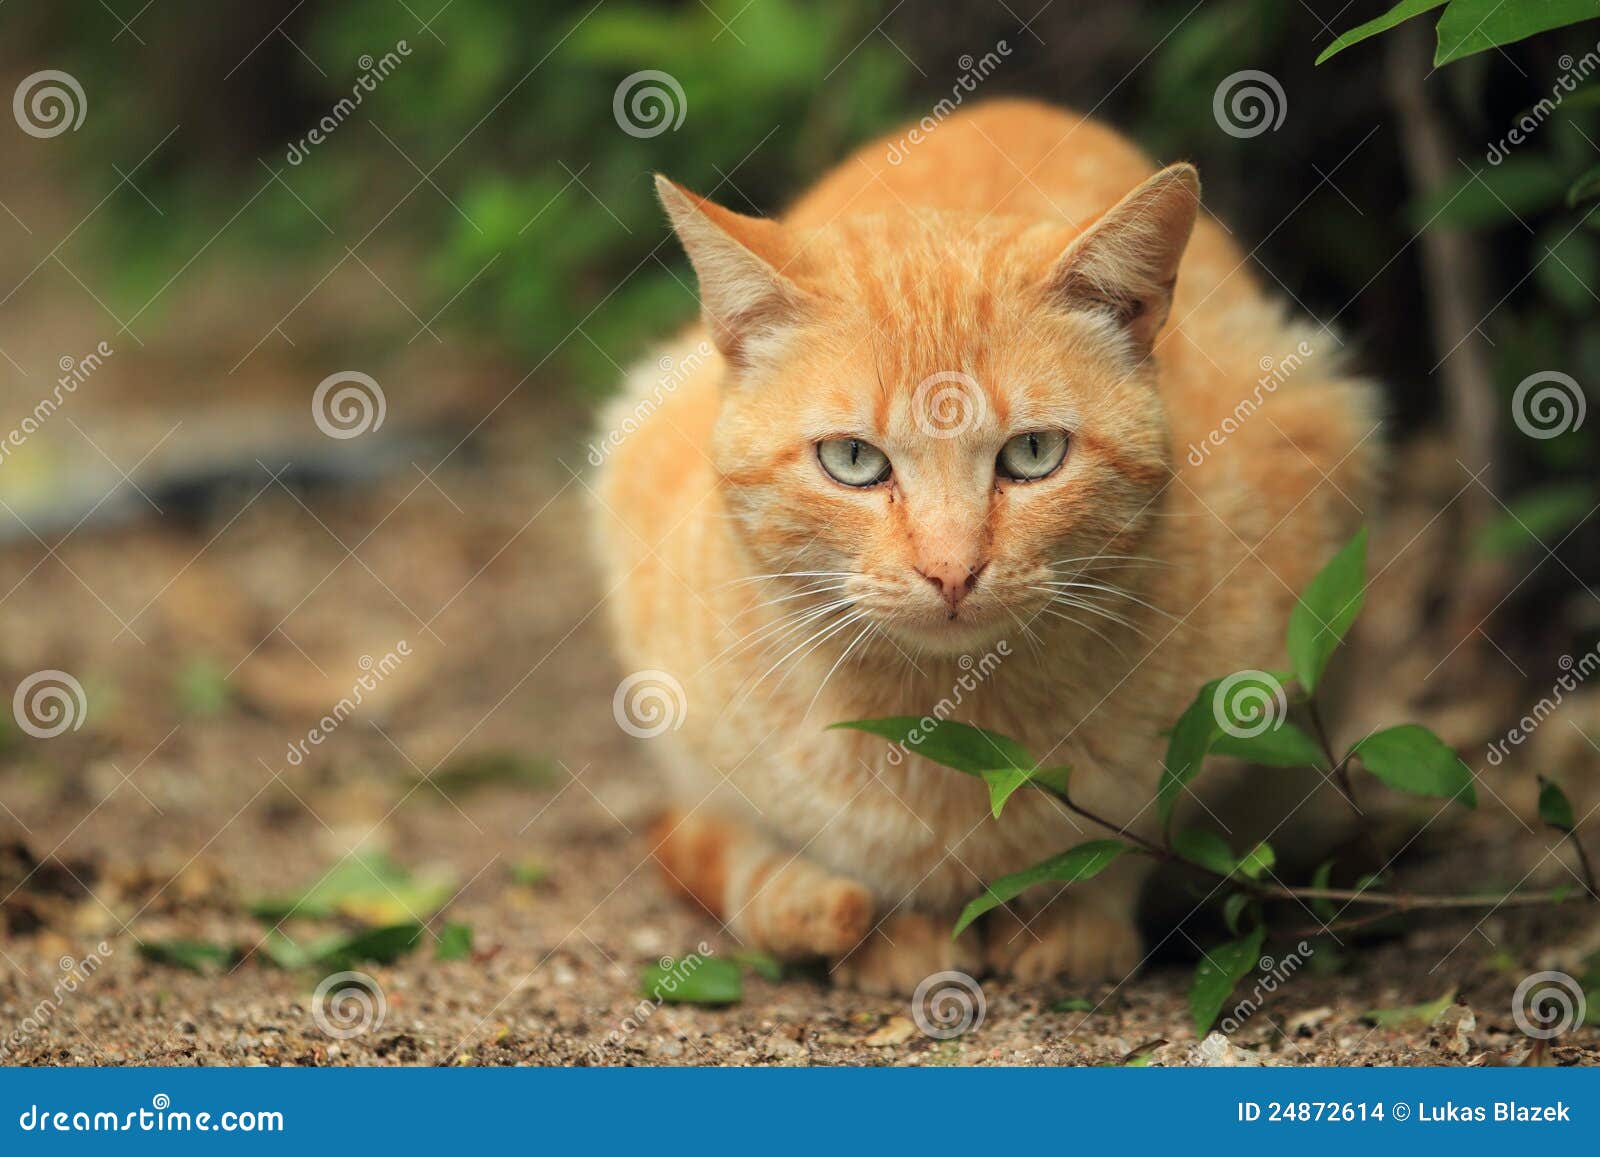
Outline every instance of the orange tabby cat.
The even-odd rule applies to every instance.
[[[1296,593],[1359,523],[1374,475],[1373,395],[1332,357],[1332,340],[1264,292],[1225,229],[1200,212],[1196,170],[1180,163],[1158,171],[1122,136],[1085,118],[1030,103],[1000,100],[950,118],[891,165],[887,137],[844,162],[778,221],[740,216],[659,177],[659,194],[698,275],[704,322],[635,373],[611,411],[595,510],[616,636],[635,691],[653,679],[674,699],[651,744],[669,763],[677,809],[659,828],[656,856],[669,881],[751,945],[784,957],[827,956],[837,980],[875,991],[909,989],[935,970],[992,968],[1024,978],[1123,976],[1142,956],[1133,910],[1144,870],[1129,856],[1089,884],[1035,889],[954,941],[951,918],[985,883],[1096,835],[1044,793],[1021,793],[993,820],[984,785],[861,732],[823,730],[832,721],[937,712],[1012,735],[1048,764],[1073,764],[1075,800],[1146,832],[1167,729],[1204,680],[1237,668],[1282,666],[1282,628]]]

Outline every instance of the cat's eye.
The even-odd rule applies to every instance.
[[[869,487],[885,481],[889,477],[891,469],[887,456],[879,449],[864,441],[854,438],[838,438],[820,442],[817,447],[818,460],[828,475],[844,485],[855,487]]]
[[[1024,432],[1008,440],[1001,449],[996,462],[997,471],[1003,476],[1015,481],[1036,481],[1054,472],[1064,460],[1068,443],[1067,433],[1057,430]]]

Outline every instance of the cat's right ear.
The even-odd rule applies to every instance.
[[[655,188],[697,275],[702,312],[716,346],[730,363],[746,367],[793,324],[804,294],[781,270],[793,258],[789,240],[782,227],[774,221],[740,215],[687,190],[657,173]]]

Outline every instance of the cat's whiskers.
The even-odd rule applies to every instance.
[[[770,622],[760,624],[736,638],[709,660],[706,664],[708,668],[728,660],[757,643],[765,641],[770,645],[774,639],[779,639],[821,616],[849,605],[852,600],[841,598],[827,601],[819,605],[807,605],[788,610]]]
[[[829,622],[782,656],[749,684],[748,688],[739,695],[737,701],[741,702],[751,694],[779,668],[794,659],[788,669],[769,694],[769,700],[811,653],[851,624],[867,616],[867,611],[858,608],[845,613],[841,618]]]
[[[1175,623],[1178,619],[1162,608],[1117,585],[1076,580],[1046,580],[1044,585],[1048,587],[1092,592],[1129,601]]]
[[[1144,638],[1148,638],[1148,634],[1134,621],[1126,616],[1092,601],[1088,597],[1050,587],[1035,586],[1034,589],[1051,596],[1045,605],[1046,609],[1057,604],[1071,607],[1100,616]]]
[[[1065,621],[1080,629],[1085,630],[1095,635],[1123,656],[1127,657],[1123,648],[1096,627],[1062,611],[1056,610],[1053,602],[1044,606],[1040,612]],[[1077,605],[1069,603],[1065,605]]]
[[[802,721],[809,718],[811,712],[834,673],[841,666],[858,644],[877,630],[877,623],[869,620],[867,624],[851,641],[840,654],[819,684],[802,717]]]

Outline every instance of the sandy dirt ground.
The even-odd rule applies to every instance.
[[[1180,939],[1141,975],[1113,988],[1028,990],[986,980],[983,1022],[955,1040],[918,1032],[908,1001],[834,991],[819,973],[746,980],[743,1002],[724,1008],[640,1004],[639,969],[707,942],[719,953],[738,948],[707,919],[670,898],[646,860],[645,830],[658,803],[647,746],[620,733],[609,707],[620,674],[607,653],[596,581],[585,559],[584,483],[561,463],[580,461],[578,409],[544,403],[514,408],[436,471],[407,466],[372,484],[306,495],[272,483],[268,469],[189,528],[157,515],[118,529],[76,531],[50,555],[29,539],[0,551],[0,589],[8,590],[4,667],[18,676],[48,659],[81,678],[89,707],[82,727],[45,740],[10,733],[0,776],[4,934],[0,941],[0,1016],[8,1062],[31,1064],[1115,1064],[1136,1053],[1170,1065],[1200,1060],[1185,1004],[1190,971]],[[1528,948],[1567,930],[1498,914],[1478,927],[1475,914],[1338,950],[1344,969],[1305,968],[1244,1023],[1223,1059],[1288,1064],[1513,1064],[1531,1051],[1511,1019],[1511,988],[1538,961]],[[272,968],[260,950],[267,927],[246,904],[310,884],[364,846],[451,881],[451,899],[418,950],[390,964],[363,966],[384,992],[382,1019],[349,1040],[330,1037],[314,1017],[317,971]],[[388,654],[403,640],[410,652],[357,716],[295,763],[289,746],[361,676],[363,657]],[[146,958],[139,948],[180,937],[251,949],[245,960],[201,974]],[[1430,1001],[1454,989],[1469,1007],[1436,1024],[1371,1025],[1364,1011]],[[1533,1057],[1557,1065],[1600,1062],[1600,1032],[1583,1028]],[[473,927],[473,956],[438,962],[433,942],[447,921]],[[221,687],[214,704],[182,682]]]

